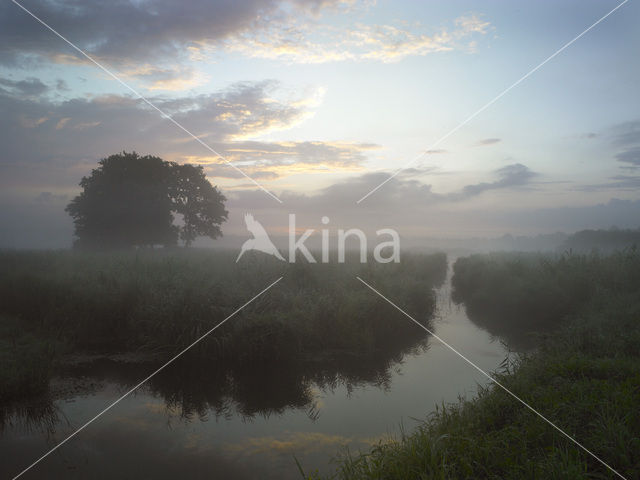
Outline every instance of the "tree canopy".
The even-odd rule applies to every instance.
[[[136,153],[121,152],[101,160],[90,176],[81,178],[80,185],[83,191],[70,202],[66,209],[74,221],[76,238],[75,246],[85,248],[123,248],[135,246],[176,245],[180,238],[187,247],[200,235],[216,238],[222,235],[220,226],[227,218],[228,213],[224,207],[225,197],[207,179],[201,166],[164,161],[160,158],[152,156],[141,156]],[[182,218],[181,226],[174,223],[176,214]]]

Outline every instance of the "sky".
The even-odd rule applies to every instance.
[[[0,4],[0,247],[64,247],[72,244],[73,226],[63,207],[80,191],[79,182],[104,157],[124,150],[159,156],[166,160],[203,165],[209,180],[226,195],[229,220],[222,226],[225,236],[246,235],[242,216],[249,211],[274,235],[285,233],[290,212],[297,215],[297,228],[359,228],[367,232],[394,227],[404,238],[460,238],[468,236],[530,235],[590,228],[640,228],[640,28],[640,1],[630,0],[494,102],[489,102],[621,3],[615,0],[449,2],[304,0],[170,2],[166,0],[67,1],[17,0],[21,5],[120,79],[114,79],[13,2]],[[137,92],[206,145],[201,144],[132,92]],[[236,168],[279,198],[282,204],[260,189]],[[359,203],[360,199],[386,180],[385,184]]]

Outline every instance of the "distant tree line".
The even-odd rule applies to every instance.
[[[198,236],[207,236],[214,239],[222,235],[220,226],[227,218],[228,213],[223,205],[226,199],[219,190],[208,181],[201,166],[168,162],[153,156],[141,156],[136,153],[122,152],[100,160],[98,167],[80,181],[83,191],[69,203],[66,210],[73,219],[76,239],[73,246],[80,248],[121,248],[158,245],[169,246],[177,245],[179,238],[188,247]],[[182,222],[178,225],[174,223],[176,214],[182,217]]]
[[[595,249],[605,251],[621,250],[622,249],[640,245],[640,229],[621,229],[614,227],[607,230],[585,230],[574,233],[567,238],[563,245],[563,249],[571,249],[577,251],[590,251]]]

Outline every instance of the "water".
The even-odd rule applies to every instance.
[[[351,452],[368,449],[378,442],[399,434],[401,428],[410,431],[442,402],[456,402],[459,395],[474,396],[478,384],[486,385],[486,378],[445,346],[416,326],[416,344],[382,361],[342,360],[329,366],[288,366],[286,370],[255,369],[230,375],[211,366],[193,368],[183,365],[173,365],[146,387],[125,399],[25,474],[23,478],[132,478],[301,479],[294,456],[307,471],[332,472],[330,460],[347,446]],[[7,416],[0,438],[0,475],[11,478],[69,435],[154,369],[149,365],[126,365],[105,361],[91,365],[87,371],[73,371],[68,378],[57,381],[64,386],[72,385],[73,389],[40,409]],[[467,317],[463,308],[451,304],[449,279],[438,292],[438,313],[432,324],[435,333],[487,372],[497,368],[507,354],[505,347],[488,333],[474,325]],[[412,322],[398,312],[397,322]]]

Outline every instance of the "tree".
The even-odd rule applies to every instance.
[[[156,157],[123,152],[103,159],[89,177],[83,177],[80,183],[83,191],[69,203],[66,210],[74,220],[76,238],[75,246],[85,248],[123,248],[135,246],[176,245],[179,237],[184,239],[186,245],[190,245],[197,235],[208,235],[215,238],[221,235],[220,224],[226,220],[227,212],[224,208],[225,197],[207,180],[201,167],[166,162]],[[180,213],[185,220],[182,228],[174,224],[174,213]]]
[[[180,238],[184,241],[186,246],[190,246],[197,236],[208,236],[213,239],[222,235],[220,225],[227,217],[228,212],[224,208],[225,197],[207,180],[202,166],[196,166],[188,164],[181,165],[173,163],[172,167],[173,171],[173,180],[170,187],[170,194],[176,212],[182,215],[184,224],[180,232]]]

